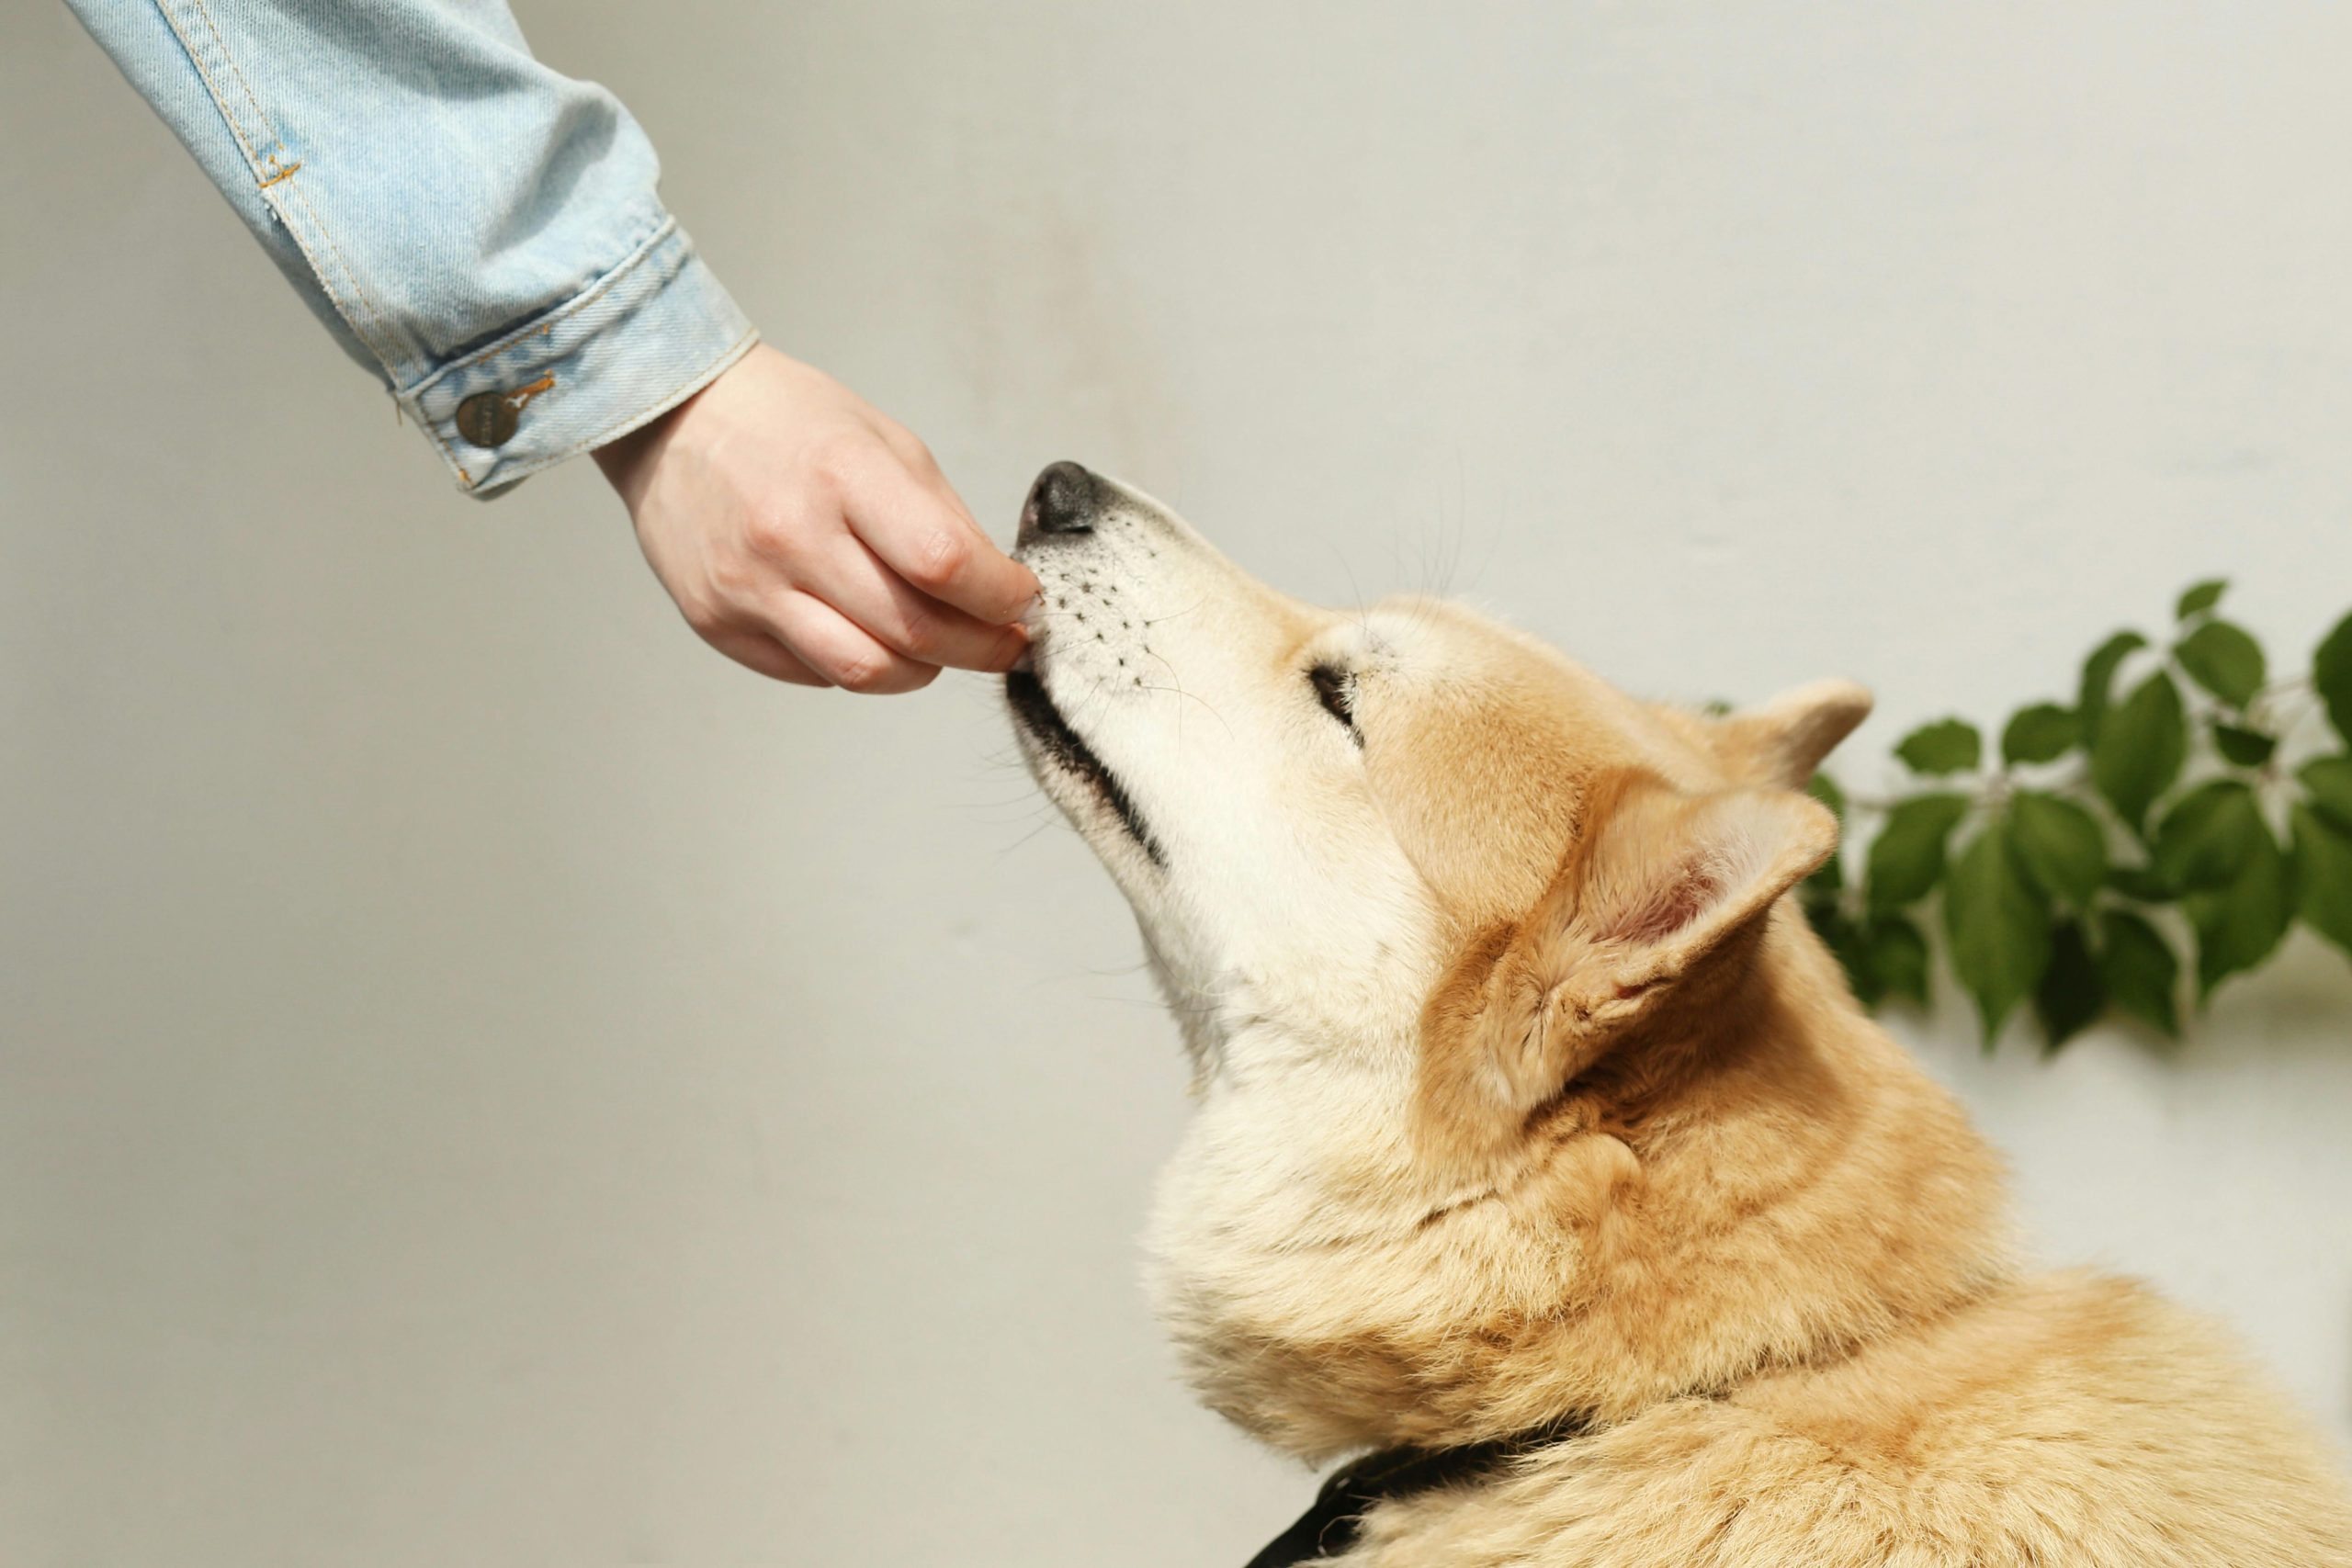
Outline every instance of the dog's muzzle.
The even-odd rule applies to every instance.
[[[1017,539],[1018,548],[1030,548],[1053,537],[1091,534],[1104,504],[1104,486],[1091,471],[1076,462],[1059,461],[1046,468],[1035,481],[1021,513]]]

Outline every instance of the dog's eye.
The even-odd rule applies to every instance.
[[[1353,733],[1355,729],[1353,708],[1356,683],[1351,676],[1333,666],[1317,664],[1308,671],[1308,678],[1323,708]]]

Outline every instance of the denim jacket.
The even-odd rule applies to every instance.
[[[503,0],[69,0],[83,23],[183,141],[345,351],[380,377],[467,491],[483,496],[643,424],[707,383],[756,341],[752,328],[656,197],[657,157],[641,130],[609,91],[558,74],[535,60]]]

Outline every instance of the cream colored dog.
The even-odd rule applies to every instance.
[[[1021,555],[1045,583],[1034,665],[1007,688],[1032,770],[1126,893],[1196,1068],[1197,1115],[1162,1185],[1149,1236],[1155,1296],[1204,1399],[1261,1439],[1310,1461],[1397,1446],[1501,1456],[1436,1484],[1353,1506],[1332,1562],[1609,1568],[2308,1568],[2352,1564],[2352,1500],[2324,1445],[2216,1331],[2126,1280],[2021,1271],[2009,1251],[2000,1165],[1955,1104],[1857,1007],[1834,962],[1783,895],[1833,851],[1836,823],[1798,788],[1868,707],[1860,688],[1827,682],[1721,721],[1634,702],[1535,641],[1449,604],[1414,599],[1342,614],[1300,604],[1248,577],[1150,500],[1065,463],[1042,475],[1023,518]]]

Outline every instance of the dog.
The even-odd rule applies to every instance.
[[[1533,638],[1451,603],[1416,597],[1340,613],[1293,601],[1239,570],[1165,506],[1072,463],[1046,468],[1023,506],[1016,553],[1041,580],[1028,664],[1006,677],[1012,722],[1030,770],[1128,897],[1193,1066],[1196,1112],[1159,1190],[1148,1238],[1151,1293],[1202,1399],[1261,1440],[1312,1463],[1363,1454],[1257,1562],[1412,1568],[2352,1568],[2352,1495],[2328,1446],[2220,1333],[2129,1280],[2024,1269],[2013,1250],[2000,1163],[1955,1103],[1864,1012],[1786,893],[1835,852],[1837,821],[1803,786],[1871,705],[1861,687],[1833,680],[1719,718],[1633,700]]]

